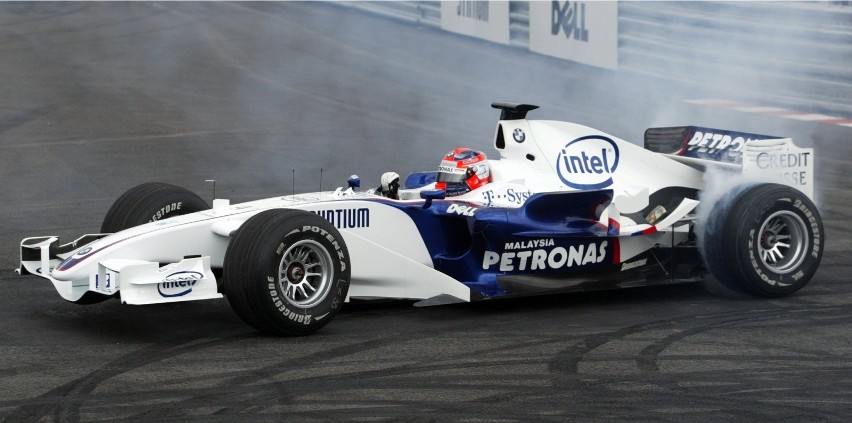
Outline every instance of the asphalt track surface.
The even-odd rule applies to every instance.
[[[653,77],[607,72],[324,4],[0,3],[0,300],[0,421],[278,421],[347,420],[524,421],[535,420],[622,421],[848,421],[852,415],[852,295],[850,276],[852,201],[848,164],[852,158],[852,129],[742,114],[684,103],[680,91],[706,99],[713,86],[679,88]],[[603,129],[623,138],[640,140],[645,126],[692,123],[758,132],[770,128],[818,149],[817,181],[827,240],[822,266],[809,286],[787,299],[763,300],[721,292],[712,284],[633,289],[416,309],[408,302],[349,305],[321,332],[302,338],[274,338],[257,334],[232,314],[225,300],[132,308],[113,301],[90,306],[67,304],[43,280],[15,275],[18,242],[25,236],[56,234],[66,239],[97,230],[107,208],[127,187],[154,180],[184,185],[210,198],[205,179],[216,179],[219,196],[239,201],[339,185],[353,172],[372,182],[387,168],[403,173],[433,168],[444,151],[463,144],[489,151],[497,112],[487,106],[497,100],[541,104],[534,117],[571,120]]]

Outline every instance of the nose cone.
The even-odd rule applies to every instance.
[[[61,268],[61,266],[53,269],[50,275],[55,279],[65,281],[82,281],[88,283],[89,274],[93,274],[98,270],[94,268],[98,264],[94,261],[90,263],[77,263],[76,265],[69,267]]]
[[[81,249],[57,265],[52,271],[51,276],[57,280],[84,281],[88,281],[89,275],[97,272],[97,261],[93,258],[94,250],[92,246],[88,246]]]

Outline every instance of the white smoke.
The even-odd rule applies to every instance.
[[[705,243],[709,234],[718,234],[719,232],[734,229],[724,226],[725,216],[721,216],[720,213],[729,213],[731,204],[743,190],[758,182],[754,179],[744,176],[741,172],[710,165],[704,175],[704,189],[698,194],[700,202],[696,209],[697,218],[693,230],[696,237],[697,248],[705,263],[709,263],[706,255]],[[720,283],[713,277],[703,279],[702,285],[706,290],[715,295],[732,296],[740,296],[741,294],[730,289]],[[708,269],[711,273],[714,269]]]
[[[710,218],[725,210],[729,209],[730,202],[737,197],[739,192],[757,182],[753,179],[746,177],[740,172],[710,165],[704,175],[704,188],[699,194],[700,202],[696,209],[697,218],[694,230],[699,250],[704,258],[704,244],[708,233],[714,233],[718,231],[726,230],[726,228],[715,226],[721,220],[715,219],[712,222]]]

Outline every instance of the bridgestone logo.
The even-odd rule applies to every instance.
[[[172,203],[167,205],[163,207],[154,214],[149,222],[160,220],[168,214],[181,209],[182,202]]]
[[[806,205],[797,199],[793,202],[793,206],[802,212],[808,220],[813,234],[812,250],[811,254],[814,259],[819,258],[821,246],[821,235],[816,217]]]
[[[644,266],[647,264],[647,258],[641,260],[639,260],[629,263],[624,263],[622,266],[621,271],[624,271]]]
[[[269,283],[268,286],[272,300],[276,308],[287,318],[295,322],[309,325],[313,315],[305,314],[300,314],[292,311],[286,306],[285,302],[281,300],[278,294],[278,290],[275,283]]]

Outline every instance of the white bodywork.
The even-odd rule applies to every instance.
[[[221,267],[231,233],[252,216],[262,211],[275,208],[294,208],[321,213],[330,210],[369,210],[368,219],[386,223],[382,226],[393,230],[375,230],[368,227],[339,228],[350,252],[352,264],[349,298],[377,298],[381,297],[423,299],[448,294],[464,301],[469,301],[469,290],[464,285],[433,269],[431,259],[413,222],[396,208],[377,202],[358,201],[369,198],[381,198],[372,194],[348,192],[317,193],[280,197],[233,205],[215,207],[209,210],[153,222],[103,237],[72,252],[50,259],[47,255],[49,244],[58,241],[57,237],[38,237],[24,239],[21,245],[44,251],[40,260],[22,260],[21,264],[29,273],[49,278],[63,298],[76,302],[88,289],[107,295],[119,294],[122,301],[129,304],[143,304],[201,299],[220,298],[212,268]],[[180,271],[195,271],[204,276],[193,281],[192,292],[179,297],[164,298],[158,290],[169,281],[167,276]],[[75,255],[86,260],[64,271],[56,268],[64,259]],[[48,275],[40,271],[45,267],[52,269]],[[173,263],[160,269],[159,263]],[[423,201],[407,200],[414,205]]]
[[[73,243],[60,249],[66,252],[51,256],[50,247],[59,243],[57,237],[38,237],[22,240],[21,271],[49,279],[65,300],[78,301],[88,290],[111,296],[117,293],[125,304],[143,304],[221,298],[212,268],[220,268],[232,233],[252,215],[272,208],[292,208],[319,213],[338,227],[350,252],[352,265],[349,298],[387,298],[428,299],[447,295],[459,301],[470,301],[470,288],[436,269],[415,223],[403,212],[371,192],[336,191],[285,196],[232,205],[225,200],[215,200],[213,209],[145,224],[78,245]],[[698,201],[686,199],[663,220],[653,225],[631,220],[621,214],[637,212],[649,206],[649,194],[673,185],[702,190],[706,166],[733,167],[702,160],[693,160],[654,153],[594,129],[571,123],[520,119],[499,121],[495,146],[501,158],[489,161],[493,183],[453,199],[482,207],[521,207],[531,194],[604,188],[613,190],[614,199],[601,218],[601,224],[618,226],[619,256],[622,263],[656,245],[670,245],[688,237],[690,216]],[[811,154],[810,150],[798,149],[789,139],[771,140],[745,148],[743,171],[770,180],[785,172],[769,165],[783,162],[780,158],[771,159],[770,155]],[[393,203],[418,207],[423,203],[417,190],[407,190]],[[812,159],[801,170],[809,175],[798,187],[812,197]],[[76,265],[56,268],[66,259],[77,260]],[[780,180],[791,185],[789,174]],[[633,236],[644,231],[647,236]]]

